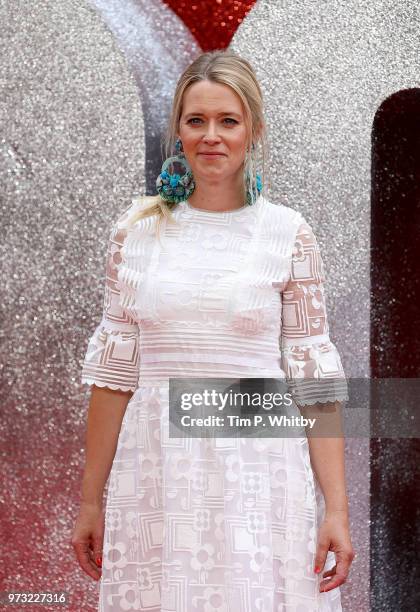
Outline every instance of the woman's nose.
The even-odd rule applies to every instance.
[[[208,126],[206,130],[205,136],[204,136],[206,140],[216,140],[220,137],[219,136],[217,132],[217,127],[213,122],[209,122]]]

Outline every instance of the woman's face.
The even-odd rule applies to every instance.
[[[200,177],[210,180],[215,179],[219,182],[243,171],[243,165],[247,142],[247,132],[242,104],[238,95],[228,86],[208,81],[200,81],[190,86],[183,95],[183,108],[179,124],[179,136],[182,142],[185,155],[190,165],[195,178]],[[212,156],[208,153],[218,153]]]

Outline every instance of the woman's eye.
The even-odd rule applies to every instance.
[[[197,117],[193,117],[188,120],[187,123],[192,123],[196,121],[196,120],[201,121],[201,118]],[[238,123],[235,119],[227,117],[226,119],[225,117],[223,121],[227,121],[232,122],[235,124]]]

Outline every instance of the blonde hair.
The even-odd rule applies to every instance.
[[[192,84],[204,80],[229,86],[240,98],[243,104],[248,135],[246,148],[250,152],[245,156],[244,173],[244,188],[246,189],[246,173],[249,172],[251,185],[255,185],[258,159],[258,144],[261,144],[261,179],[265,187],[265,167],[268,151],[266,128],[263,112],[263,99],[262,92],[253,69],[249,62],[229,50],[218,50],[203,53],[192,62],[181,75],[176,86],[168,128],[163,143],[164,159],[173,155],[182,111],[182,105],[184,93]],[[177,203],[165,201],[158,194],[154,196],[142,196],[138,197],[146,206],[137,210],[130,221],[130,225],[140,219],[152,215],[158,214],[157,232],[159,236],[161,223],[164,216],[170,223],[174,222],[171,210],[176,207]],[[254,142],[255,148],[251,148]]]

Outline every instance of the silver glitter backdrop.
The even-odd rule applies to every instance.
[[[76,515],[84,449],[84,431],[89,389],[80,387],[80,362],[102,307],[105,255],[109,226],[135,192],[149,191],[160,163],[159,145],[176,81],[182,69],[200,52],[184,24],[160,1],[92,0],[92,4],[75,0],[38,1],[0,0],[1,40],[1,193],[3,289],[2,308],[2,476],[3,480],[2,589],[68,590],[72,599],[71,611],[96,609],[98,586],[79,570],[69,543]],[[370,131],[375,111],[388,95],[403,88],[419,86],[417,2],[296,2],[259,1],[241,25],[230,46],[253,62],[264,91],[271,149],[269,164],[272,181],[271,198],[300,210],[312,225],[320,243],[327,273],[327,293],[331,334],[340,351],[348,376],[369,375],[369,318]],[[368,440],[347,440],[347,460],[353,540],[358,554],[348,583],[342,587],[344,610],[368,611],[368,505],[369,467]]]
[[[84,2],[66,0],[37,2],[11,1],[1,3],[1,144],[2,290],[2,494],[3,498],[2,589],[69,590],[74,611],[93,609],[97,585],[78,568],[69,542],[77,511],[84,442],[84,428],[89,390],[81,387],[79,360],[86,348],[87,339],[101,314],[106,248],[111,221],[129,204],[132,192],[144,189],[145,154],[143,116],[135,82],[113,37],[96,12]]]
[[[145,141],[147,153],[145,171],[147,193],[154,194],[156,179],[161,169],[162,161],[160,145],[166,128],[175,87],[180,74],[201,51],[191,33],[173,11],[159,0],[123,0],[90,0],[112,32],[119,47],[123,51],[139,89],[144,116]]]

